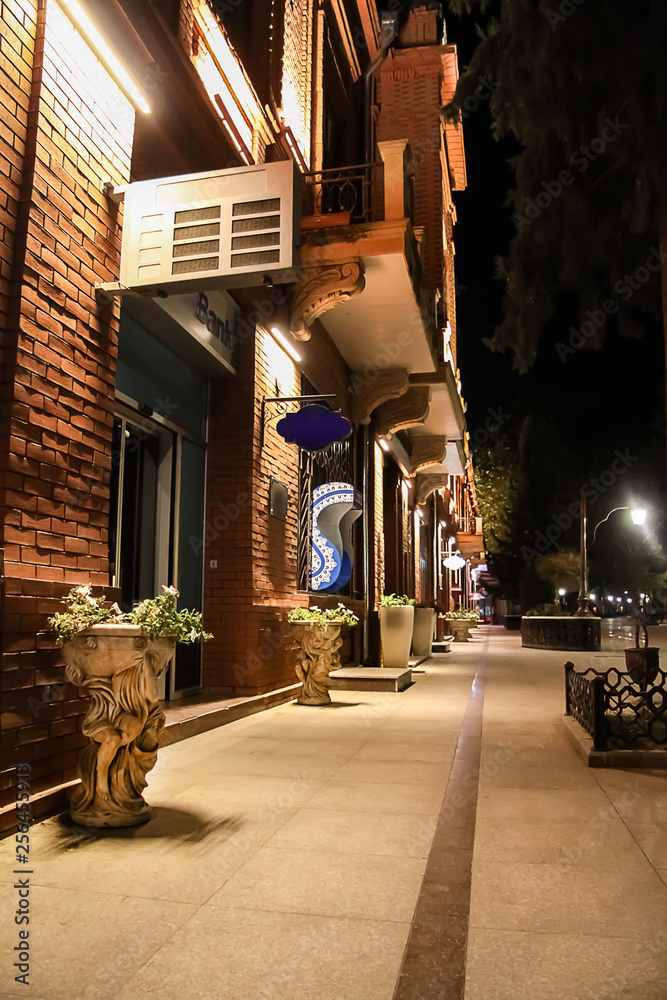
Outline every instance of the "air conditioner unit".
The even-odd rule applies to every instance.
[[[300,208],[299,170],[291,160],[248,167],[220,170],[131,183],[124,189],[124,215],[120,275],[120,286],[149,295],[285,282],[296,280]]]

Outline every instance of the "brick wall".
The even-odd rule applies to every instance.
[[[383,64],[377,83],[377,103],[379,107],[377,126],[377,141],[407,138],[412,154],[412,168],[414,175],[414,225],[426,229],[423,259],[426,281],[434,289],[443,286],[443,240],[442,227],[443,205],[441,161],[441,125],[439,112],[441,93],[442,63],[441,46],[427,48],[401,49],[394,50]]]
[[[210,424],[207,523],[213,527],[222,506],[239,511],[226,529],[207,531],[205,601],[207,627],[216,636],[204,648],[204,684],[215,692],[233,689],[238,693],[260,693],[295,682],[293,648],[284,619],[286,609],[299,602],[307,606],[307,595],[296,598],[296,569],[298,454],[296,446],[286,444],[275,430],[275,418],[267,429],[265,448],[260,450],[262,396],[299,395],[301,379],[294,365],[270,335],[258,329],[255,339],[248,337],[236,348],[238,381],[215,385]],[[268,516],[270,476],[282,480],[290,490],[287,522]],[[210,568],[211,560],[217,561],[217,569]]]
[[[53,1],[38,13],[28,1],[8,0],[1,12],[5,58],[14,60],[19,85],[7,86],[8,64],[2,77],[16,104],[14,129],[3,132],[10,174],[3,234],[2,297],[3,321],[2,438],[0,442],[3,579],[2,606],[2,785],[8,787],[15,762],[31,762],[33,793],[74,778],[76,751],[85,741],[79,730],[86,699],[64,682],[59,657],[49,640],[35,637],[73,584],[86,581],[101,585],[108,583],[107,538],[111,430],[118,328],[118,306],[97,307],[93,284],[118,278],[121,219],[102,191],[104,182],[123,183],[129,179],[134,113],[127,100]]]

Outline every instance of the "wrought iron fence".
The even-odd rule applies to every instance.
[[[363,164],[349,167],[330,169],[305,174],[307,210],[317,215],[326,215],[340,213],[349,213],[351,222],[357,223],[372,221],[372,192],[375,176],[382,168],[383,164]]]
[[[570,661],[565,666],[566,715],[572,715],[591,736],[596,750],[667,745],[667,676],[661,667],[651,676],[635,679],[628,673],[615,667],[600,672],[590,668],[578,672]]]

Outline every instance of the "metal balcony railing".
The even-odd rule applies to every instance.
[[[470,517],[459,517],[457,520],[457,531],[466,534],[482,534],[482,517],[468,516]]]
[[[342,213],[348,215],[350,223],[371,222],[373,215],[373,185],[381,182],[383,171],[383,163],[371,163],[306,173],[304,177],[306,187],[303,211],[303,215],[333,215]]]

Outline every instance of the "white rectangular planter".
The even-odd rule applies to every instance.
[[[408,665],[412,640],[415,609],[413,605],[383,606],[379,611],[383,666],[387,667],[406,668]]]

